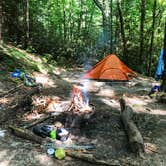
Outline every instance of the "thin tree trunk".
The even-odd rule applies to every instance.
[[[103,33],[104,37],[103,35],[104,40],[105,40],[106,40],[107,30],[107,19],[105,11],[105,0],[103,0],[103,5],[97,0],[93,0],[96,5],[100,10],[102,14],[102,19]],[[104,42],[106,41],[103,41],[103,43]]]
[[[151,41],[149,51],[149,60],[148,71],[148,75],[151,76],[151,69],[152,59],[153,45],[154,36],[155,24],[156,12],[156,8],[157,2],[158,1],[154,0],[153,11],[153,19],[152,24],[151,37]]]
[[[161,90],[165,92],[166,92],[166,16],[165,19],[165,24],[164,37],[164,62],[165,66],[164,64],[164,70],[163,79],[161,85]]]
[[[64,43],[66,39],[67,30],[66,25],[66,14],[65,1],[63,0],[63,32],[64,30],[63,34],[64,32],[63,37]]]
[[[123,55],[126,61],[127,61],[127,55],[126,40],[124,28],[124,22],[122,12],[121,6],[119,0],[117,0],[117,6],[119,17],[121,29],[121,33],[123,44]]]
[[[69,36],[68,37],[70,41],[72,41],[72,37],[73,29],[72,31],[73,27],[72,26],[73,22],[72,24],[73,19],[72,21],[73,17],[72,5],[72,1],[68,4],[70,5],[69,18]]]
[[[2,9],[2,0],[0,2],[0,44],[2,44],[2,25],[3,19],[3,15],[2,12],[3,14]]]
[[[27,48],[29,43],[29,0],[26,0],[26,7],[25,11],[26,9],[25,14],[25,40],[24,47]]]
[[[83,16],[83,5],[82,0],[79,1],[79,6],[80,10],[79,17],[77,25],[77,41],[80,37],[81,31],[81,27]]]
[[[114,32],[114,45],[117,46],[118,45],[119,33],[120,33],[119,30],[119,25],[120,27],[119,22],[118,16],[118,12],[116,9],[116,15],[115,24],[115,28],[116,30]],[[116,55],[117,51],[117,47],[114,48],[114,52]]]
[[[87,30],[88,34],[89,34],[91,27],[91,26],[93,19],[94,14],[94,10],[92,10],[90,16],[88,23]]]
[[[102,14],[103,24],[103,28],[104,42],[108,41],[106,40],[107,36],[107,19],[105,11],[106,11],[106,4],[105,0],[103,0],[102,3],[103,9]]]
[[[112,0],[110,2],[110,51],[112,54],[113,50],[113,39],[112,41],[113,37],[113,27],[112,29],[113,25],[112,27],[113,15],[113,6],[112,8],[113,5]]]
[[[143,57],[144,49],[143,51],[144,43],[144,28],[145,14],[145,0],[141,0],[141,16],[140,31],[140,51],[139,58],[140,62],[139,60],[140,64],[139,62],[140,66],[140,70],[142,73],[143,69],[143,65],[142,60],[143,62]]]

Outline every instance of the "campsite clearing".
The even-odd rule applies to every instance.
[[[94,150],[90,151],[96,158],[104,160],[117,165],[149,165],[164,166],[166,162],[165,154],[166,152],[166,140],[165,136],[166,132],[165,126],[166,122],[165,119],[166,115],[165,108],[165,104],[158,103],[153,99],[149,98],[148,94],[152,86],[156,82],[152,79],[139,77],[137,79],[133,79],[128,83],[117,83],[90,81],[88,87],[89,102],[95,106],[96,113],[92,118],[88,125],[83,126],[79,131],[77,130],[71,131],[73,137],[77,143],[92,143],[96,146]],[[5,130],[4,134],[1,138],[0,155],[0,163],[3,165],[21,166],[19,165],[55,165],[55,163],[58,165],[94,165],[83,161],[69,157],[64,160],[59,161],[47,155],[45,150],[41,148],[38,144],[35,144],[30,141],[14,136],[7,127],[10,125],[15,125],[20,126],[22,122],[22,118],[26,112],[21,106],[18,110],[10,110],[12,103],[6,100],[14,100],[15,97],[21,95],[21,91],[25,91],[24,87],[20,87],[19,91],[13,93],[7,98],[1,98],[1,101],[6,101],[1,106],[1,130]],[[37,80],[50,80],[45,82],[40,94],[41,96],[59,97],[61,100],[70,101],[70,93],[72,89],[72,85],[79,83],[82,72],[59,70],[59,74],[61,79],[55,75],[49,75],[38,73],[35,76]],[[126,96],[128,104],[130,104],[136,113],[134,119],[134,121],[137,125],[143,137],[145,145],[145,150],[146,152],[144,160],[131,152],[129,148],[127,138],[122,124],[120,118],[120,110],[119,99],[122,95]],[[10,82],[7,82],[3,88],[4,91],[12,87]],[[49,124],[54,122],[56,119],[47,119],[45,123]],[[45,78],[43,79],[38,79],[39,77]]]

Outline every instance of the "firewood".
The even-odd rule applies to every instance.
[[[28,107],[30,111],[32,103],[32,97],[34,94],[38,94],[40,92],[39,87],[35,87],[28,89],[24,94],[17,97],[15,102],[17,103],[11,108],[13,109],[17,109],[21,107],[22,108],[23,107],[25,107],[23,108]]]
[[[100,165],[113,166],[118,166],[119,164],[112,163],[102,160],[97,159],[91,154],[85,154],[78,152],[67,151],[66,154],[71,157],[74,158],[82,160],[87,162],[92,163],[96,165]]]
[[[133,111],[131,107],[130,106],[126,106],[126,103],[124,99],[122,98],[118,101],[120,102],[121,110],[121,117],[125,130],[127,134],[130,147],[132,151],[133,152],[139,155],[139,156],[143,158],[144,147],[144,143],[143,138],[140,132],[135,124],[132,119],[133,117]]]
[[[49,115],[47,115],[42,118],[36,120],[29,124],[24,126],[24,129],[28,129],[46,120],[52,117],[50,113]]]
[[[10,126],[8,127],[12,130],[13,134],[19,137],[32,141],[36,143],[41,144],[45,141],[44,140],[43,138],[38,136],[34,134],[29,130],[21,128]]]

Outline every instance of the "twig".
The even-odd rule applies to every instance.
[[[0,94],[0,97],[6,97],[10,94],[9,93],[13,92],[22,86],[24,84],[21,84],[13,88],[8,91],[4,92],[5,93]]]
[[[72,103],[66,111],[71,111],[72,107],[73,109],[73,105]]]
[[[50,118],[51,117],[52,117],[51,113],[50,115],[48,115],[42,118],[32,122],[32,123],[29,124],[23,127],[26,129],[28,129],[36,125],[37,124],[38,124]]]
[[[151,151],[152,152],[156,153],[161,154],[161,153],[148,147],[146,147],[146,149]]]

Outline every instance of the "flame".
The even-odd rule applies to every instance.
[[[73,104],[74,108],[74,110],[79,111],[91,110],[90,106],[89,105],[89,97],[88,99],[86,88],[85,89],[84,85],[80,84],[78,85],[74,85],[73,87],[71,99],[71,103]]]
[[[77,99],[75,100],[79,100],[77,101],[85,105],[89,105],[89,98],[88,98],[86,90],[83,85],[74,85],[73,87],[72,96],[72,100]]]

